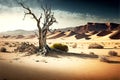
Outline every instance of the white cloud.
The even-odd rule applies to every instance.
[[[115,19],[110,20],[112,19],[107,19],[92,15],[86,14],[77,13],[73,13],[65,11],[55,10],[54,13],[55,11],[55,15],[59,23],[55,25],[58,25],[59,28],[69,27],[73,27],[79,25],[77,26],[82,25],[84,25],[88,22],[98,22],[102,23],[109,22],[114,22],[119,23],[119,20]]]
[[[0,6],[0,11],[3,11],[1,12],[0,13],[0,32],[5,31],[12,30],[21,29],[30,30],[37,29],[36,24],[34,19],[31,19],[31,16],[27,16],[25,20],[23,20],[24,14],[24,9],[23,9],[19,7],[8,8],[8,7],[1,5]],[[67,11],[55,10],[53,10],[55,16],[57,21],[59,22],[50,27],[53,29],[56,28],[74,27],[75,26],[87,24],[85,23],[89,22],[119,22],[119,20],[113,19],[112,20],[101,18],[100,17],[87,14],[76,13],[72,13]],[[42,11],[38,9],[33,9],[37,16],[39,16]]]

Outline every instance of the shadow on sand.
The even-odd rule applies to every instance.
[[[108,63],[115,64],[120,64],[120,61],[117,61],[109,60]]]
[[[71,56],[75,57],[88,58],[98,58],[98,55],[94,54],[87,54],[82,52],[80,53],[75,53],[69,52],[65,52],[57,50],[53,50],[46,55],[47,56],[49,56],[59,58],[59,56]]]

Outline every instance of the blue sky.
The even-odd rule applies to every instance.
[[[59,23],[57,23],[50,27],[53,28],[59,28],[72,27],[80,25],[83,25],[87,23],[88,22],[111,22],[120,23],[120,0],[19,0],[17,1],[21,1],[27,6],[29,6],[36,15],[39,16],[42,12],[40,8],[41,4],[46,4],[51,5],[56,18],[58,22]],[[37,29],[35,21],[30,17],[32,16],[27,16],[25,20],[23,21],[24,12],[25,10],[19,6],[16,2],[16,0],[0,0],[0,32],[5,31],[11,30],[20,29],[30,30]]]

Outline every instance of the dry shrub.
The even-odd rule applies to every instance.
[[[9,47],[16,47],[18,45],[14,44],[9,44]]]
[[[103,49],[105,47],[99,44],[93,43],[95,44],[91,44],[87,47],[90,49]]]
[[[17,34],[16,39],[20,39],[26,37],[22,35],[18,35]]]
[[[117,47],[118,46],[114,46],[115,50]]]
[[[90,52],[89,55],[95,55],[95,53],[94,52]]]
[[[56,49],[67,52],[68,50],[68,46],[64,44],[58,43],[56,43],[51,46],[52,49]]]
[[[10,43],[9,47],[13,47]]]
[[[92,38],[89,37],[85,37],[86,40],[90,40]]]
[[[117,56],[119,54],[115,51],[110,51],[107,53],[111,56]]]
[[[17,47],[18,48],[13,51],[18,52],[27,52],[28,54],[32,54],[37,53],[38,49],[37,47],[32,44],[26,43],[24,42],[22,43]]]
[[[7,49],[5,47],[1,47],[0,50],[0,52],[7,52]]]
[[[16,47],[18,45],[14,43],[13,45],[12,43],[12,47]]]
[[[99,59],[101,62],[107,62],[107,64],[110,60],[105,56],[100,56]]]
[[[11,36],[9,35],[3,35],[2,38],[9,38]]]
[[[3,44],[8,45],[9,45],[9,42],[6,42]]]

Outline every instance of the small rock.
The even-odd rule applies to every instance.
[[[14,61],[9,61],[11,63]]]
[[[36,62],[39,62],[39,60],[36,60]]]
[[[21,58],[15,58],[12,60],[19,60]]]

